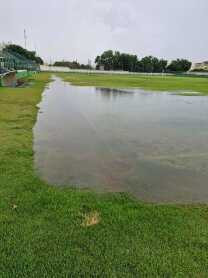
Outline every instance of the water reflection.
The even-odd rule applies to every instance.
[[[135,90],[114,89],[116,88],[95,88],[96,92],[96,93],[100,94],[103,98],[110,99],[114,99],[120,97],[125,97],[125,96],[129,97],[133,97],[135,92],[133,91]]]
[[[208,136],[208,97],[179,96],[169,94],[145,92],[141,90],[112,89],[88,87],[78,87],[65,83],[56,77],[44,93],[34,131],[35,167],[42,178],[52,184],[63,185],[70,185],[84,188],[89,187],[99,191],[128,191],[144,201],[169,202],[208,202],[208,152],[207,148]]]

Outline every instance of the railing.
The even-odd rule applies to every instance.
[[[0,66],[6,69],[11,70],[24,70],[35,71],[39,71],[39,65],[35,62],[31,60],[29,60],[17,53],[11,51],[7,51],[3,50],[4,51],[0,52]]]

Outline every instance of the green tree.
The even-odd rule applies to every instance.
[[[104,53],[100,56],[97,56],[95,60],[97,70],[101,65],[103,65],[105,70],[117,70],[132,71],[136,71],[138,59],[136,55],[132,55],[127,53],[121,53],[118,51],[113,52],[114,51],[110,50],[103,52]]]
[[[168,66],[168,68],[167,66],[168,71],[175,72],[186,72],[190,70],[192,63],[189,61],[185,59],[176,59],[178,60],[173,60]]]
[[[121,57],[121,55],[119,51],[115,51],[113,59],[113,70],[122,70]]]
[[[167,60],[161,59],[157,59],[159,58],[151,56],[147,56],[138,61],[137,66],[137,71],[140,72],[158,73],[163,72],[166,70],[167,64]]]
[[[113,66],[114,54],[112,50],[110,50],[103,52],[103,53],[100,58],[101,65],[102,64],[104,65],[104,69],[107,70],[113,70]]]
[[[72,69],[91,69],[93,68],[89,65],[81,64],[76,61],[71,62],[69,61],[56,61],[54,64],[54,66],[61,67],[68,67]]]
[[[98,55],[95,59],[96,69],[100,69],[99,68],[101,65],[101,57],[99,56]]]
[[[150,73],[154,71],[153,58],[152,56],[147,56],[141,59],[141,61],[142,71],[145,72]]]

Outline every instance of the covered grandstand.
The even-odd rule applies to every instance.
[[[16,53],[10,50],[6,50],[4,49],[0,51],[0,68],[8,70],[22,70],[35,71],[39,71],[41,66],[34,61],[26,59],[26,58],[18,53]]]
[[[32,72],[36,72],[40,71],[40,65],[35,61],[27,59],[27,58],[20,54],[9,49],[8,50],[5,46],[0,48],[0,86],[10,86],[8,85],[14,86],[15,82],[19,75],[20,76],[25,75]]]
[[[0,86],[14,86],[18,83],[17,81],[22,78],[26,76],[27,76],[33,72],[39,72],[40,70],[40,66],[38,62],[31,59],[29,59],[23,54],[32,53],[36,53],[34,52],[30,52],[25,49],[21,48],[20,46],[12,45],[1,45],[0,48]],[[14,51],[16,48],[21,51],[24,53],[18,53],[18,51]]]

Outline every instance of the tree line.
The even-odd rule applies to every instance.
[[[71,69],[91,69],[93,68],[89,65],[81,64],[79,62],[75,61],[69,62],[71,61],[56,61],[53,65],[53,66],[64,67],[69,67]]]
[[[167,60],[151,56],[147,56],[139,60],[137,56],[138,55],[134,55],[126,53],[121,53],[118,51],[113,52],[112,49],[104,52],[99,56],[95,58],[96,69],[104,68],[104,70],[119,70],[133,72],[147,72],[151,73],[172,72],[187,72],[191,67],[192,63],[185,59],[179,59],[171,61],[169,65]]]

